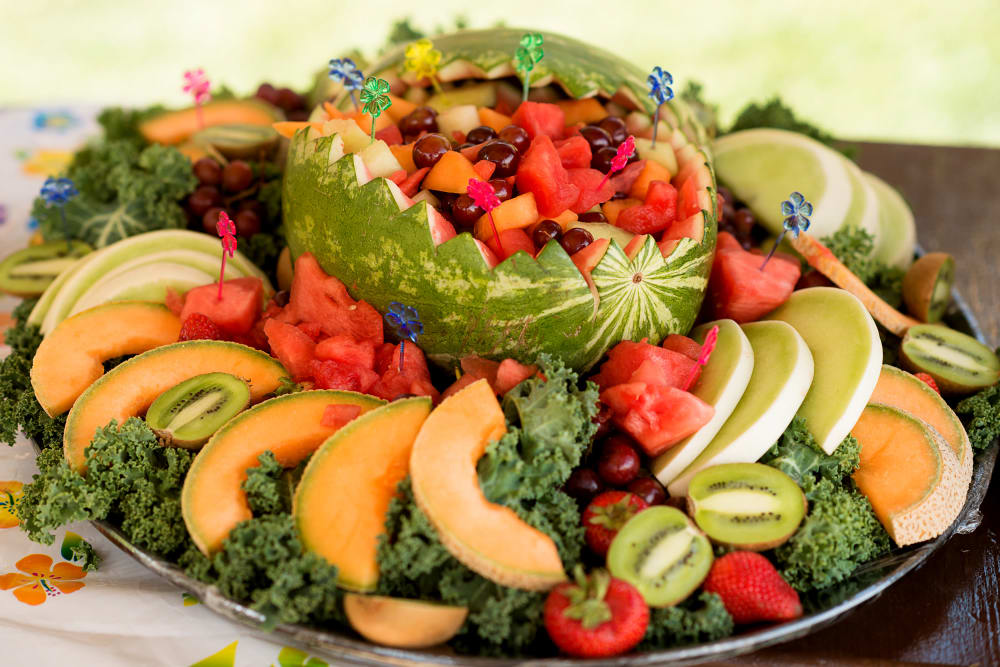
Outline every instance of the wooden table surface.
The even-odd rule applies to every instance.
[[[1000,475],[998,471],[982,506],[983,522],[973,534],[955,536],[919,569],[909,574],[875,600],[854,611],[833,626],[805,638],[724,663],[728,665],[873,665],[896,664],[1000,665]],[[926,249],[950,252],[956,259],[958,288],[969,303],[992,346],[1000,342],[1000,172],[1000,150],[860,143],[859,166],[876,174],[900,190],[916,214],[919,241]]]

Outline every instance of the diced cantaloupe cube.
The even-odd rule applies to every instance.
[[[417,168],[413,160],[412,153],[413,143],[390,146],[389,147],[395,157],[402,167],[409,173],[415,172]]]
[[[478,114],[480,124],[491,128],[498,133],[503,129],[512,123],[511,117],[497,112],[487,107],[479,107]]]
[[[580,123],[589,124],[598,122],[609,115],[603,105],[594,97],[575,100],[561,100],[555,103],[564,110],[565,118],[565,125],[570,126]]]
[[[348,114],[344,117],[353,118],[366,133],[372,132],[372,117],[362,111],[356,111]],[[395,123],[388,114],[383,113],[376,117],[374,130],[377,132]]]
[[[528,192],[503,202],[492,211],[493,221],[498,233],[508,229],[524,228],[534,224],[538,219],[538,211],[533,192]],[[493,227],[491,223],[489,214],[484,214],[475,224],[475,236],[486,241],[493,236]]]
[[[478,179],[479,177],[471,162],[460,153],[456,151],[447,151],[431,169],[424,181],[423,188],[459,194],[466,193],[469,180],[473,178]]]
[[[386,112],[393,122],[398,124],[401,119],[412,112],[417,108],[417,104],[403,98],[395,96],[390,93],[389,98],[392,103]]]
[[[657,161],[652,159],[647,159],[643,168],[634,182],[629,192],[630,197],[644,200],[650,184],[653,181],[661,181],[669,183],[671,179],[671,174],[669,170]],[[667,149],[670,150],[668,145]]]
[[[641,200],[630,198],[623,199],[611,200],[603,204],[601,208],[606,218],[611,224],[615,224],[621,211],[632,206],[643,204]]]

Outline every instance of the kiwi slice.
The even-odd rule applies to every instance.
[[[271,152],[277,144],[279,136],[273,127],[248,124],[227,124],[208,127],[195,133],[192,138],[195,144],[205,147],[210,146],[229,159],[252,158],[258,158]]]
[[[163,393],[152,403],[146,414],[145,420],[152,430],[168,444],[185,448],[199,448],[224,424],[248,406],[250,399],[250,389],[245,381],[231,374],[216,372],[196,376],[182,382]]]
[[[697,525],[716,544],[746,550],[761,551],[781,545],[794,534],[806,513],[807,503],[801,488],[786,474],[770,466],[757,463],[731,463],[707,467],[696,474],[690,481],[687,500],[688,510]]]
[[[931,324],[923,324],[910,327],[902,340],[900,351],[901,360],[906,368],[914,372],[924,372],[933,377],[942,392],[955,395],[971,393],[997,383],[1000,378],[1000,360],[994,352],[973,337],[941,325]]]
[[[681,510],[667,506],[654,506],[638,513],[622,527],[612,542],[607,555],[607,566],[613,576],[627,581],[636,587],[651,607],[666,607],[679,603],[690,595],[707,576],[713,560],[711,543]]]
[[[905,274],[903,282],[903,300],[910,314],[923,322],[935,323],[940,321],[948,307],[955,275],[953,257],[947,253],[935,252],[926,254],[915,262]]]
[[[53,241],[27,247],[12,254],[0,261],[0,291],[19,297],[29,298],[41,295],[57,276],[72,265],[81,257],[91,252],[94,249],[83,241]]]

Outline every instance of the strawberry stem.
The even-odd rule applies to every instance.
[[[611,579],[607,571],[602,569],[594,570],[589,579],[585,576],[582,566],[578,564],[574,571],[574,577],[577,583],[568,593],[570,604],[563,612],[566,617],[579,621],[584,629],[591,630],[612,619],[613,615],[608,604],[604,601],[607,594]]]

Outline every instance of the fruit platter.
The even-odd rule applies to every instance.
[[[354,664],[661,664],[696,664],[800,637],[839,619],[919,566],[957,531],[974,531],[997,455],[1000,414],[1000,363],[953,285],[957,268],[951,255],[918,247],[913,212],[893,187],[854,164],[848,147],[799,120],[778,101],[745,109],[733,127],[721,128],[695,84],[681,89],[660,65],[644,68],[577,40],[551,33],[497,27],[417,38],[388,47],[377,58],[335,57],[304,93],[263,83],[250,98],[212,87],[200,70],[185,73],[191,108],[107,109],[98,117],[103,133],[75,154],[65,173],[47,180],[32,210],[39,234],[0,262],[0,290],[24,299],[4,337],[12,352],[0,364],[0,441],[22,432],[35,442],[39,472],[16,503],[22,531],[42,544],[67,523],[90,521],[118,547],[216,612],[259,633]]]

